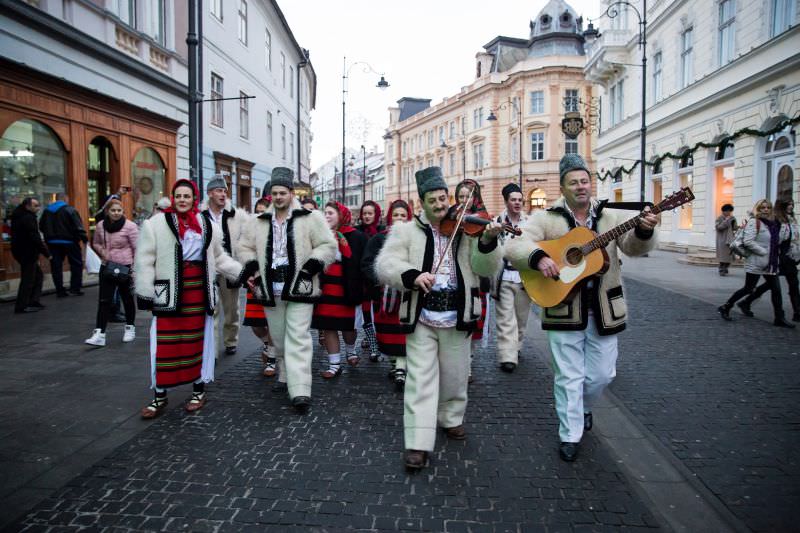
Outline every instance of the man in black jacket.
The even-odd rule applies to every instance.
[[[39,301],[43,282],[43,273],[38,263],[38,256],[42,254],[49,259],[50,253],[41,238],[38,227],[36,215],[40,208],[39,200],[28,196],[13,212],[11,218],[12,224],[11,247],[12,255],[19,264],[21,274],[17,297],[15,304],[15,313],[27,313],[39,311],[44,307]]]
[[[73,206],[68,205],[69,199],[67,193],[57,193],[55,202],[46,208],[41,218],[39,225],[51,254],[51,265],[53,281],[59,298],[69,295],[63,286],[63,274],[62,267],[64,258],[68,259],[71,269],[70,287],[69,293],[75,295],[83,295],[82,289],[82,277],[83,263],[80,242],[88,243],[87,233],[83,226],[80,216]]]

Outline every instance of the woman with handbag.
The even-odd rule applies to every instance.
[[[119,198],[113,197],[106,203],[103,220],[97,223],[91,247],[103,261],[99,273],[99,299],[96,326],[91,337],[85,340],[86,344],[102,347],[106,345],[106,328],[110,318],[112,302],[115,291],[119,292],[125,312],[125,324],[123,342],[132,342],[135,338],[135,327],[134,323],[136,311],[131,286],[131,266],[134,260],[138,235],[138,228],[135,223],[125,218],[122,204]]]

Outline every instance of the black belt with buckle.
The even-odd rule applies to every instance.
[[[290,273],[290,269],[289,265],[280,265],[270,270],[270,277],[273,282],[285,282],[289,280]]]
[[[187,260],[183,261],[183,264],[187,266],[202,266],[203,262],[199,260],[194,260],[188,261],[190,260]]]
[[[457,290],[453,289],[454,290],[436,291],[432,291],[424,296],[423,305],[424,308],[430,311],[440,312],[457,310]]]

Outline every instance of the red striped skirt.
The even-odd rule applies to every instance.
[[[478,329],[472,333],[472,340],[478,340],[482,339],[483,335],[484,324],[486,319],[487,309],[487,293],[481,291],[480,296],[482,304],[482,308],[481,315],[478,321]]]
[[[267,327],[266,310],[265,306],[259,302],[248,288],[246,295],[246,303],[243,324],[245,326],[258,327]]]
[[[315,305],[311,325],[311,329],[338,331],[353,331],[355,327],[355,316],[356,306],[347,303],[345,297],[345,287],[343,267],[339,261],[330,265],[321,276],[321,285],[322,293],[321,297]]]
[[[182,285],[179,290],[178,316],[158,316],[156,323],[157,342],[155,359],[156,373],[156,386],[160,388],[172,387],[197,381],[201,376],[203,356],[204,333],[206,317],[204,271],[201,266],[184,264],[183,268]]]
[[[383,299],[374,301],[374,309],[373,320],[379,351],[384,354],[395,357],[406,357],[406,335],[402,330],[399,317],[399,306],[396,301],[393,309],[386,309],[391,304]]]

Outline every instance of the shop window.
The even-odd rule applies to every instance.
[[[531,191],[529,195],[529,212],[539,209],[544,209],[547,205],[547,197],[546,192],[538,188]]]
[[[44,207],[53,202],[57,193],[66,191],[66,153],[59,139],[51,129],[40,122],[24,119],[13,123],[5,131],[0,139],[0,212],[3,222],[7,220],[13,210],[27,197],[36,197]]]
[[[87,157],[88,197],[88,204],[90,219],[90,225],[94,225],[94,215],[102,208],[105,201],[112,191],[112,171],[111,167],[113,156],[112,147],[109,141],[103,137],[95,137],[89,145]]]
[[[145,147],[140,149],[136,154],[132,163],[132,170],[134,201],[134,221],[138,224],[151,216],[158,201],[164,195],[165,183],[165,167],[160,157],[154,149]]]

